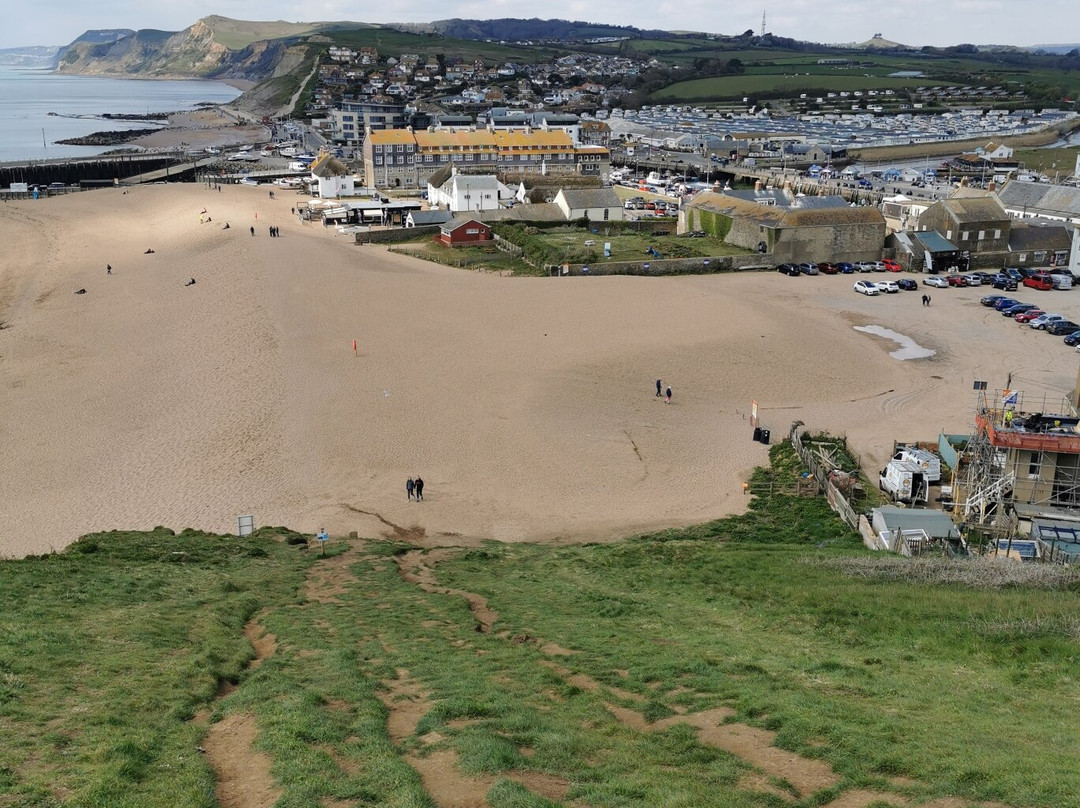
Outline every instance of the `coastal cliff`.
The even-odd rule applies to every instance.
[[[313,27],[286,23],[268,24],[240,23],[220,17],[207,17],[178,33],[149,29],[138,30],[89,31],[61,50],[57,58],[57,72],[66,74],[150,78],[200,78],[259,82],[291,70],[303,61],[307,48],[298,41],[298,36],[310,32]],[[260,32],[268,36],[259,39]]]

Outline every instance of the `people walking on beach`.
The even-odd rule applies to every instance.
[[[250,229],[250,233],[252,237],[255,235],[255,230],[253,226],[251,226]]]
[[[415,487],[415,483],[412,477],[408,478],[406,483],[407,497],[410,502],[413,498]]]
[[[672,389],[670,385],[666,387],[665,396],[665,403],[669,405],[672,397]]]
[[[107,264],[106,271],[107,269],[107,275],[111,275],[112,273],[112,269],[111,265]]]
[[[423,494],[424,482],[421,477],[417,476],[414,483],[415,492],[415,496],[417,501],[423,501]]]
[[[921,298],[922,306],[926,307],[927,303],[927,295],[923,294]]]
[[[662,397],[662,381],[659,377],[656,381],[656,390],[655,397]]]
[[[931,300],[932,300],[930,295],[926,295],[926,305],[929,306],[931,305]]]

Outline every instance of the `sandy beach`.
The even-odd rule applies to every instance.
[[[1029,398],[1046,393],[1054,403],[1075,383],[1078,356],[1055,338],[1017,326],[978,304],[981,289],[931,290],[933,306],[921,307],[919,292],[869,299],[853,293],[849,276],[792,279],[775,273],[669,278],[508,278],[453,269],[389,253],[289,215],[301,196],[238,185],[221,191],[175,184],[88,192],[0,206],[6,248],[0,263],[0,556],[19,556],[61,548],[88,531],[165,526],[235,532],[238,514],[307,531],[398,536],[422,545],[471,544],[484,540],[603,541],[650,529],[699,522],[744,509],[742,482],[768,449],[751,441],[750,399],[759,401],[763,423],[778,440],[796,418],[814,429],[847,434],[869,469],[883,462],[894,442],[970,430],[974,378],[1002,388],[1008,373]],[[933,357],[902,361],[889,356],[897,344],[855,326],[890,328],[937,352]],[[1023,299],[1050,296],[1061,313],[1080,314],[1078,292],[1033,293]],[[405,479],[419,473],[426,482],[425,503],[406,501]],[[670,406],[654,395],[657,377],[674,388]]]

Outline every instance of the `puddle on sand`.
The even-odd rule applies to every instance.
[[[927,358],[935,355],[936,351],[920,346],[911,338],[887,328],[875,325],[853,327],[858,331],[882,337],[896,342],[900,348],[889,353],[892,358],[900,360]]]

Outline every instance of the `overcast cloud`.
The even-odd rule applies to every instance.
[[[100,0],[94,3],[71,0],[40,0],[18,6],[17,12],[9,14],[0,36],[0,47],[67,44],[88,29],[121,28],[179,31],[210,14],[250,20],[401,22],[419,22],[456,17],[465,18],[535,17],[571,19],[672,30],[688,30],[730,34],[760,30],[763,10],[766,14],[766,31],[782,36],[826,43],[861,42],[880,32],[885,38],[908,45],[999,44],[1026,45],[1080,41],[1080,4],[1073,0],[909,0],[884,4],[867,0],[791,0],[733,7],[710,0],[552,0],[540,6],[520,0],[444,0],[438,3],[395,3],[374,7],[351,0],[319,0],[303,3],[274,0]]]

